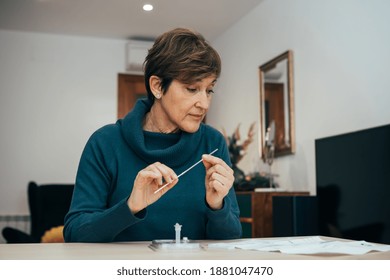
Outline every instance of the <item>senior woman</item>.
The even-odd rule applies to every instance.
[[[107,125],[97,130],[88,140],[81,157],[76,177],[76,184],[70,209],[65,218],[64,237],[66,242],[101,242],[134,241],[161,239],[172,239],[174,235],[174,224],[178,223],[182,225],[182,235],[194,240],[207,239],[225,239],[240,238],[242,229],[239,220],[239,211],[234,190],[232,186],[234,179],[226,143],[223,136],[216,130],[202,122],[209,108],[215,86],[221,70],[220,56],[200,34],[189,29],[177,28],[159,36],[149,51],[144,63],[145,82],[148,98],[139,100],[132,111],[114,124]],[[177,175],[194,166],[179,178]],[[203,164],[193,165],[201,159]]]

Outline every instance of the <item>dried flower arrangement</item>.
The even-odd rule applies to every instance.
[[[255,133],[255,122],[250,125],[247,136],[247,140],[241,141],[241,136],[239,131],[240,125],[240,123],[237,127],[231,137],[227,135],[225,130],[222,131],[228,146],[231,161],[233,165],[235,165],[246,155],[249,144],[253,142],[253,138]]]
[[[247,139],[243,141],[241,140],[241,136],[239,131],[240,123],[237,127],[232,135],[233,136],[228,136],[223,128],[222,132],[225,138],[228,148],[233,171],[235,179],[234,183],[234,187],[237,191],[248,190],[252,190],[256,188],[267,187],[269,186],[269,179],[263,176],[258,172],[249,175],[245,175],[243,171],[237,167],[238,162],[247,154],[247,150],[249,145],[253,142],[255,133],[255,122],[250,125],[247,135]]]
[[[232,136],[228,136],[225,130],[223,128],[222,132],[225,138],[228,148],[231,162],[234,173],[235,180],[233,185],[237,186],[243,181],[245,180],[245,176],[244,172],[237,167],[238,162],[246,155],[249,144],[253,142],[253,140],[255,133],[255,122],[250,125],[248,132],[246,140],[242,141],[239,129],[240,127],[240,123],[236,128]]]

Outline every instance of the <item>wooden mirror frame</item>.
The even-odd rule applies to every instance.
[[[266,131],[273,119],[275,123],[274,158],[295,153],[295,134],[294,111],[293,71],[293,52],[289,50],[269,61],[259,67],[260,89],[260,115],[261,139],[260,139],[262,158],[264,158],[266,152],[265,148],[266,142]],[[267,82],[268,78],[265,76],[273,76],[272,82]]]

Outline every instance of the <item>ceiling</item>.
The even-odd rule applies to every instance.
[[[201,33],[209,40],[213,40],[264,0],[126,0],[0,0],[0,29],[18,31],[33,32],[118,39],[153,39],[158,35],[174,27],[187,27],[195,29]],[[154,4],[154,10],[150,12],[143,11],[142,6],[146,3]]]

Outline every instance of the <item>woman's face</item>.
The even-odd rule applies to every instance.
[[[155,106],[156,117],[159,123],[159,126],[171,131],[178,129],[191,133],[196,132],[199,128],[200,124],[204,118],[208,110],[211,101],[214,88],[216,81],[216,77],[213,75],[189,84],[182,83],[177,80],[173,80],[168,89],[159,100],[155,100],[154,106]]]

